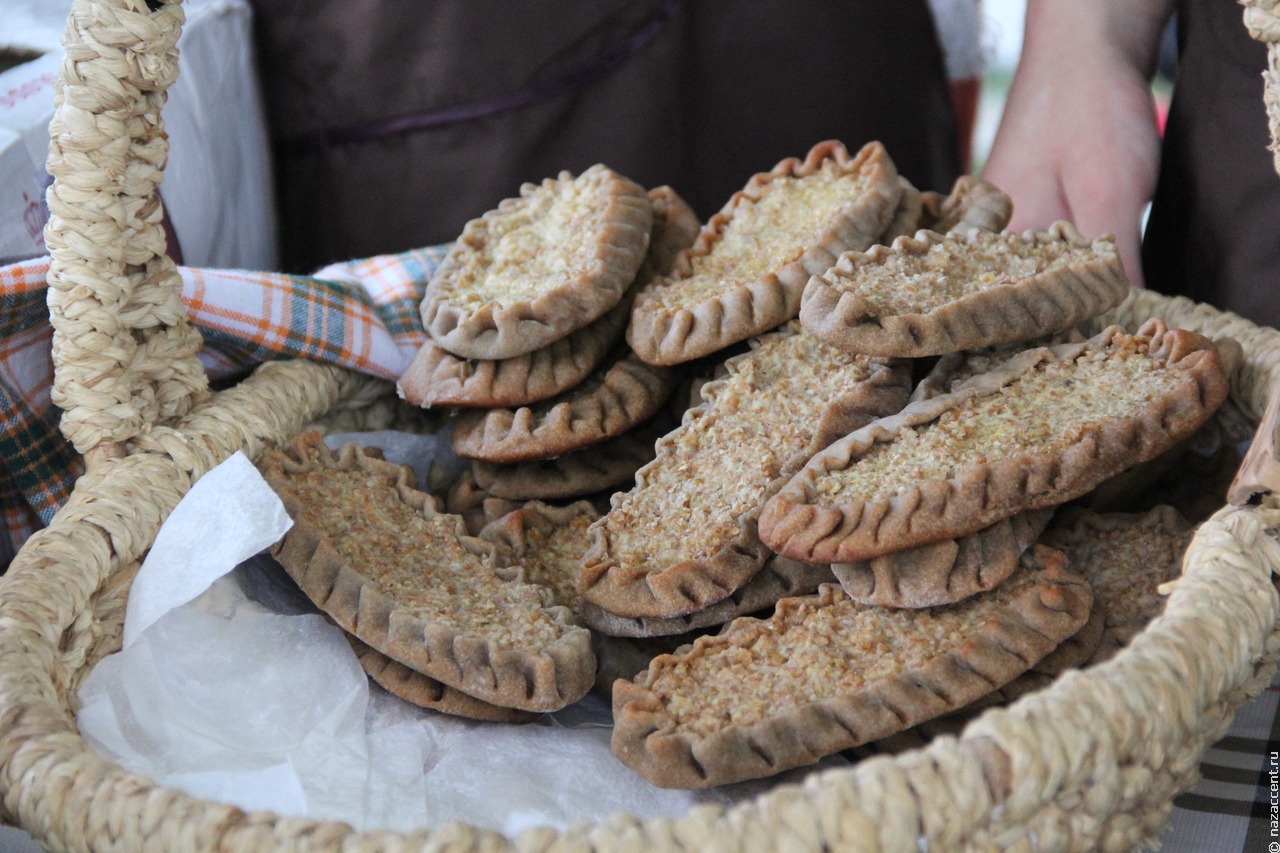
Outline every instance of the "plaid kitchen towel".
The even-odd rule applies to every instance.
[[[270,359],[302,357],[335,364],[390,380],[396,379],[426,339],[418,309],[427,281],[445,255],[446,245],[331,265],[310,276],[226,270],[179,268],[189,315],[205,339],[200,359],[211,379],[231,377]],[[68,497],[82,466],[79,458],[57,429],[59,414],[49,399],[53,373],[46,293],[47,258],[0,266],[0,398],[4,407],[4,424],[0,434],[3,474],[0,480],[0,508],[4,522],[0,532],[0,572],[33,531],[45,525]]]

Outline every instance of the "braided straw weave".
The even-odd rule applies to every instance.
[[[412,833],[355,833],[345,824],[253,814],[160,787],[94,755],[77,733],[73,696],[92,664],[119,647],[128,586],[162,521],[198,477],[238,449],[255,456],[346,401],[385,398],[387,385],[342,370],[300,361],[267,364],[234,388],[210,396],[193,355],[199,340],[183,314],[171,263],[164,257],[155,194],[166,151],[158,111],[175,72],[175,40],[183,18],[177,0],[76,0],[67,28],[68,50],[51,147],[51,313],[55,324],[59,403],[68,411],[62,427],[90,463],[64,510],[22,549],[0,584],[0,819],[20,825],[54,851],[240,850],[247,851],[901,849],[979,847],[1126,849],[1152,844],[1170,815],[1172,797],[1194,784],[1205,747],[1224,734],[1236,708],[1268,684],[1280,652],[1280,603],[1271,574],[1280,567],[1280,502],[1220,510],[1199,529],[1163,615],[1112,660],[979,718],[958,738],[944,737],[919,750],[813,776],[802,786],[783,786],[736,808],[700,807],[675,820],[620,816],[560,832],[534,828],[514,838],[456,823]],[[1130,326],[1151,315],[1204,333],[1233,335],[1244,345],[1247,360],[1233,380],[1235,408],[1256,421],[1280,375],[1280,333],[1191,302],[1138,291],[1114,316]],[[1259,2],[1263,33],[1276,34],[1275,2]],[[1273,43],[1270,105],[1277,88]]]

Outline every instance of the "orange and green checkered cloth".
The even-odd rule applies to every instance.
[[[235,376],[270,359],[302,357],[339,365],[390,380],[396,379],[426,339],[418,310],[426,284],[448,248],[439,246],[331,265],[310,276],[228,270],[179,268],[187,311],[205,339],[200,358],[211,380]],[[47,258],[0,266],[0,400],[4,408],[4,424],[0,434],[0,510],[5,518],[0,530],[0,573],[32,532],[46,524],[67,499],[83,464],[58,429],[59,412],[49,399],[53,373],[46,293]]]

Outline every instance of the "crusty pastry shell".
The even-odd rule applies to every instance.
[[[504,407],[529,405],[567,391],[584,380],[601,362],[620,339],[630,314],[630,301],[625,300],[595,321],[535,351],[505,359],[468,359],[457,356],[430,340],[421,347],[397,382],[397,390],[401,398],[417,406]]]
[[[458,304],[451,296],[458,271],[470,263],[487,240],[493,221],[510,216],[528,206],[527,198],[541,187],[552,192],[576,179],[567,171],[538,185],[528,183],[521,188],[521,197],[503,200],[497,208],[468,223],[427,286],[420,309],[424,326],[438,344],[459,357],[482,359],[506,359],[537,350],[598,318],[621,300],[646,254],[652,219],[651,203],[645,189],[598,163],[578,176],[579,182],[605,172],[603,213],[596,221],[583,223],[582,228],[598,228],[594,262],[587,271],[573,276],[532,300],[506,304],[491,301],[475,309]]]
[[[727,597],[704,608],[681,616],[665,618],[627,617],[616,615],[588,601],[579,601],[576,610],[580,621],[599,632],[614,637],[637,638],[678,635],[691,631],[727,623],[737,617],[752,614],[774,605],[784,598],[809,595],[817,591],[821,584],[835,582],[831,567],[797,561],[773,555],[757,573]]]
[[[704,608],[726,598],[757,573],[771,554],[757,534],[758,506],[733,519],[739,530],[709,556],[681,560],[673,565],[624,567],[613,561],[608,535],[600,521],[593,526],[592,544],[584,559],[580,588],[584,598],[614,615],[635,618],[675,618]],[[821,447],[873,419],[898,410],[907,397],[909,378],[908,364],[897,361],[878,362],[868,379],[849,388],[847,396],[824,409],[814,436],[806,448],[784,462],[779,475],[767,486],[765,494],[772,494]],[[643,489],[660,466],[680,463],[674,448],[679,429],[657,440],[655,459],[636,472],[634,490]],[[716,388],[728,378],[708,382],[702,392],[705,403],[686,412],[680,429],[686,429],[699,418],[714,417]],[[753,350],[726,362],[727,373],[732,373],[754,356],[755,350],[776,338],[801,333],[795,324],[753,341]],[[614,495],[614,507],[622,496]]]
[[[545,556],[538,553],[529,536],[531,529],[547,535],[558,529],[567,528],[580,519],[594,521],[603,513],[589,501],[582,500],[563,506],[554,506],[538,501],[527,501],[518,508],[487,524],[480,532],[479,538],[494,543],[499,549],[510,553],[513,563],[524,568],[526,580],[546,586],[552,594],[556,604],[575,609],[580,600],[575,585],[582,555],[586,550],[588,542],[584,527],[580,547],[568,566],[550,566]]]
[[[534,719],[539,715],[533,712],[498,706],[475,698],[415,671],[373,649],[348,633],[347,638],[364,670],[373,681],[394,695],[414,705],[443,713],[475,720],[510,723],[524,723]]]
[[[552,458],[531,460],[507,464],[474,460],[471,472],[474,483],[491,496],[512,500],[558,500],[593,494],[633,484],[636,472],[655,458],[655,442],[677,425],[674,419],[661,410],[656,416],[622,435],[588,447]]]
[[[911,728],[853,749],[850,756],[854,761],[880,754],[893,755],[907,750],[927,746],[933,739],[943,736],[959,736],[966,725],[990,707],[1009,704],[1024,696],[1047,687],[1067,670],[1087,665],[1101,643],[1105,619],[1095,597],[1089,617],[1082,628],[1028,670],[1001,687],[958,710],[923,722]]]
[[[800,297],[808,278],[829,268],[844,251],[868,248],[884,231],[894,214],[902,191],[894,164],[880,142],[868,143],[853,157],[840,142],[828,141],[816,144],[802,160],[787,157],[769,172],[756,174],[703,227],[694,246],[678,255],[672,275],[659,278],[638,294],[626,335],[629,343],[639,356],[650,363],[669,365],[693,360],[775,327],[795,317],[800,308]],[[859,173],[865,178],[866,190],[860,199],[851,201],[823,235],[796,258],[779,269],[750,282],[727,282],[724,291],[687,308],[671,309],[662,306],[652,291],[673,288],[693,273],[691,258],[710,254],[732,224],[736,207],[766,195],[773,181],[782,177],[802,177],[819,172],[825,160],[833,160],[847,173]]]
[[[651,277],[669,274],[680,252],[692,246],[701,230],[702,224],[695,211],[672,187],[664,185],[648,190],[648,197],[652,206],[653,220],[651,236],[647,253],[636,278],[640,286],[647,285]]]
[[[462,517],[466,529],[470,535],[476,535],[488,524],[509,512],[519,508],[522,501],[513,500],[494,496],[478,484],[472,471],[464,470],[449,486],[442,499],[445,512]]]
[[[1021,554],[1035,542],[1053,515],[1053,507],[1017,514],[969,535],[920,546],[853,563],[833,564],[831,569],[847,595],[858,603],[896,608],[921,608],[951,604],[993,588],[1010,576],[1018,566]]]
[[[1107,609],[1113,587],[1097,583],[1098,575],[1114,574],[1125,561],[1109,562],[1101,565],[1081,563],[1077,557],[1072,568],[1096,586],[1096,605],[1106,618],[1099,645],[1087,661],[1090,666],[1107,660],[1127,644],[1163,610],[1165,597],[1153,598],[1160,584],[1177,579],[1181,572],[1181,559],[1174,565],[1145,567],[1132,573],[1133,583],[1122,590],[1125,595],[1134,598],[1145,597],[1152,609],[1136,612],[1133,619],[1124,619],[1115,608]],[[1041,542],[1062,550],[1069,555],[1082,546],[1107,540],[1107,535],[1122,530],[1135,528],[1148,530],[1154,535],[1182,538],[1187,545],[1195,528],[1174,507],[1162,504],[1142,513],[1100,513],[1078,506],[1065,508],[1041,538]]]
[[[948,195],[930,191],[922,193],[919,227],[940,233],[965,234],[973,230],[1000,232],[1008,225],[1012,215],[1013,206],[1011,198],[993,184],[969,175],[962,175],[957,179]]]
[[[675,369],[649,365],[622,346],[618,347],[615,358],[598,369],[593,380],[571,389],[564,394],[531,406],[497,408],[461,412],[453,422],[452,445],[455,455],[469,459],[505,463],[548,458],[579,450],[622,435],[655,415],[670,396],[679,379]]]
[[[874,243],[888,244],[898,237],[911,235],[921,228],[921,218],[924,212],[923,205],[924,194],[919,190],[905,177],[899,175],[899,183],[901,187],[901,194],[892,217],[885,229]]]
[[[349,444],[336,454],[328,449],[318,433],[308,432],[299,437],[288,449],[266,452],[258,464],[267,482],[277,491],[295,524],[270,550],[303,591],[342,628],[376,650],[414,670],[491,704],[533,711],[554,711],[580,698],[592,687],[595,667],[588,630],[578,627],[570,610],[553,605],[543,590],[539,592],[552,619],[564,629],[559,638],[537,652],[494,646],[484,637],[439,624],[399,604],[372,580],[340,556],[330,541],[330,533],[298,520],[300,504],[288,491],[289,475],[317,469],[366,471],[374,488],[394,488],[403,502],[428,518],[437,513],[433,497],[414,489],[412,469],[384,462],[378,454]],[[468,536],[461,518],[454,516],[456,537],[463,548],[476,556],[475,564],[458,570],[471,572],[494,570],[507,582],[522,582],[518,573],[495,567],[498,556],[493,544]],[[430,541],[405,546],[432,548]]]
[[[889,357],[926,357],[1019,341],[1062,332],[1119,304],[1131,289],[1113,243],[1107,239],[1092,240],[1082,237],[1069,223],[1058,222],[1045,232],[1026,231],[1020,238],[1040,244],[1066,242],[1077,248],[1098,250],[1095,258],[1059,269],[1019,278],[955,299],[922,313],[880,314],[880,308],[865,297],[841,287],[841,282],[856,278],[863,267],[880,265],[893,256],[924,256],[936,245],[949,241],[959,246],[1009,238],[1007,232],[998,236],[976,229],[954,236],[925,231],[895,240],[892,246],[875,246],[862,253],[847,253],[829,270],[814,275],[804,288],[799,317],[804,328],[832,345],[865,354]]]
[[[666,711],[663,700],[648,687],[658,672],[687,658],[711,655],[719,649],[750,646],[752,639],[805,608],[829,605],[845,598],[838,586],[824,585],[816,597],[784,599],[771,620],[738,619],[717,636],[699,638],[682,654],[658,657],[633,683],[618,681],[613,689],[614,727],[612,747],[619,759],[659,787],[702,788],[771,775],[880,738],[967,705],[1024,672],[1079,629],[1088,618],[1091,596],[1087,582],[1063,568],[1066,559],[1053,549],[1036,548],[1033,559],[1043,562],[1036,581],[983,623],[981,630],[961,639],[952,651],[934,657],[916,669],[879,678],[851,694],[837,695],[799,707],[782,707],[772,716],[751,725],[728,724],[713,735],[701,736],[683,730]]]
[[[1001,367],[960,384],[952,393],[912,403],[899,413],[867,425],[821,451],[766,504],[760,517],[759,532],[767,546],[792,558],[822,563],[851,562],[974,532],[1016,513],[1059,504],[1078,497],[1119,471],[1156,456],[1200,426],[1225,401],[1229,388],[1212,343],[1196,333],[1169,328],[1160,320],[1150,320],[1136,334],[1147,339],[1148,355],[1187,377],[1186,393],[1153,400],[1146,410],[1084,426],[1062,455],[1027,451],[984,464],[976,463],[955,467],[949,479],[886,485],[879,497],[818,502],[818,481],[828,472],[848,468],[876,444],[893,441],[901,431],[934,421],[949,409],[965,405],[969,400],[996,393],[1042,361],[1073,358],[1087,350],[1101,350],[1126,331],[1113,326],[1088,341],[1029,350],[1004,363]]]

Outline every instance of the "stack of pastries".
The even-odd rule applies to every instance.
[[[702,226],[670,187],[646,191],[603,166],[543,182],[468,225],[427,289],[421,312],[431,338],[398,384],[409,403],[452,410],[452,447],[473,466],[441,501],[417,491],[354,448],[333,455],[314,436],[259,463],[303,524],[278,544],[281,562],[354,637],[372,676],[430,677],[461,696],[529,715],[578,698],[593,682],[613,698],[615,755],[658,786],[705,787],[772,775],[841,752],[912,741],[1111,655],[1160,610],[1159,587],[1175,577],[1193,526],[1170,507],[1087,506],[1091,496],[1134,494],[1135,471],[1149,484],[1226,399],[1234,346],[1151,320],[1132,330],[1098,323],[1130,291],[1114,243],[1059,223],[1044,232],[1009,233],[1010,199],[989,183],[962,177],[947,195],[913,188],[878,142],[855,152],[826,141],[755,176]],[[315,485],[343,470],[350,488]],[[340,575],[352,589],[340,596],[330,581]]]

